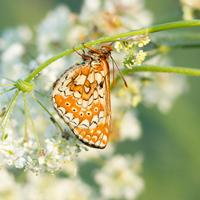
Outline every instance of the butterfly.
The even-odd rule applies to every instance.
[[[111,113],[110,90],[110,69],[109,65],[108,60],[111,55],[112,47],[107,45],[108,46],[103,46],[99,49],[88,47],[83,44],[85,48],[89,49],[88,52],[83,51],[83,54],[81,54],[73,47],[76,53],[83,57],[84,61],[80,64],[78,63],[72,66],[64,72],[61,76],[53,85],[53,90],[51,95],[52,103],[55,109],[63,120],[67,123],[72,131],[77,137],[83,143],[90,147],[102,149],[106,147],[107,144],[110,137],[111,125]]]

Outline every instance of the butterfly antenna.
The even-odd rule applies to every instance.
[[[113,64],[113,85],[115,88],[116,84],[114,74],[115,70],[114,65],[116,63],[112,62]],[[113,57],[112,60],[113,62]]]
[[[128,84],[127,83],[120,70],[117,64],[113,58],[111,57],[113,56],[110,56],[113,62],[113,85],[115,86],[116,85],[114,77],[114,63],[116,65],[120,75],[122,78],[126,87],[129,88]]]

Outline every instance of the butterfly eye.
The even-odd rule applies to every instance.
[[[83,115],[83,113],[80,113],[81,118]]]

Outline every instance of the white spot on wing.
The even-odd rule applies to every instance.
[[[105,147],[105,146],[106,145],[101,142],[99,146],[102,148]]]
[[[92,129],[93,129],[97,127],[97,124],[93,122],[93,124],[92,122],[89,128]],[[91,130],[91,134],[92,132],[94,130]]]
[[[101,142],[102,141],[97,141],[95,144],[95,146],[99,146]]]
[[[102,77],[100,73],[95,73],[95,80],[96,80],[98,84],[100,84],[102,80]]]
[[[98,117],[97,115],[96,115],[92,118],[91,123],[94,122],[98,123],[99,118]]]
[[[74,93],[74,97],[76,98],[80,98],[81,96],[81,94],[77,91],[75,92]]]
[[[83,139],[83,136],[82,135],[78,135],[79,139]]]
[[[77,102],[78,105],[81,105],[83,100],[80,98]]]
[[[56,102],[54,96],[52,99],[53,103],[55,103]],[[56,103],[56,105],[57,105],[57,104]]]
[[[87,127],[89,127],[89,121],[86,119],[82,121],[79,126],[83,125]]]
[[[84,99],[82,104],[84,108],[87,108],[88,104],[88,101],[85,100]]]
[[[64,115],[66,111],[65,108],[61,107],[57,107],[59,108],[57,110],[60,115]]]
[[[88,139],[84,138],[83,141],[87,143],[88,141]]]
[[[107,141],[107,137],[108,136],[104,135],[102,141],[103,139],[106,143]]]
[[[86,86],[84,86],[84,89],[87,94],[90,90],[90,88]]]
[[[79,118],[76,118],[70,121],[70,123],[72,123],[77,126],[79,123]]]
[[[104,111],[100,111],[99,114],[99,118],[103,118],[104,114]]]
[[[66,89],[65,87],[64,95],[65,93],[65,97],[67,97],[71,95],[72,93],[73,95],[73,91],[70,91],[69,87],[67,87]]]
[[[83,85],[85,83],[86,77],[85,75],[79,75],[75,80],[75,84],[78,85]]]
[[[73,130],[75,134],[80,136],[78,131],[75,129]]]
[[[59,84],[58,87],[60,91],[62,91],[67,90],[65,89],[69,86],[67,86],[71,81],[71,79],[66,79],[68,80],[64,80],[60,83],[59,81],[58,84]]]
[[[94,143],[91,139],[89,142],[90,145],[94,144]]]
[[[73,113],[66,113],[68,114],[64,115],[64,118],[69,120],[70,122],[73,118]]]
[[[90,73],[87,79],[90,83],[93,83],[94,81],[94,74],[92,73]]]

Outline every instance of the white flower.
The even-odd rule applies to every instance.
[[[138,47],[144,47],[142,46],[147,45],[150,41],[149,37],[147,35],[143,40],[138,43]]]
[[[142,179],[137,175],[137,171],[134,170],[134,166],[139,164],[138,162],[142,161],[138,159],[136,160],[132,159],[132,157],[127,157],[118,155],[111,158],[109,162],[107,162],[99,172],[96,172],[95,177],[96,182],[100,185],[102,194],[103,195],[103,199],[128,199],[132,200],[136,198],[143,188],[144,187]]]
[[[4,52],[1,56],[2,61],[5,62],[10,62],[11,59],[12,61],[17,59],[25,53],[25,50],[22,44],[18,43],[15,43],[13,44],[6,49],[8,50],[4,51]]]
[[[120,138],[121,140],[128,139],[136,140],[137,139],[141,136],[141,127],[139,122],[133,113],[132,110],[128,112],[123,116],[120,128],[120,132],[121,136]]]
[[[13,152],[14,152],[14,155],[18,157],[22,157],[24,155],[25,151],[26,150],[22,147],[18,147],[16,148],[15,148]]]
[[[39,164],[41,164],[41,165],[45,163],[45,160],[43,156],[40,156],[38,159]]]
[[[138,66],[142,65],[140,64],[145,60],[145,56],[148,54],[145,52],[142,51],[144,50],[140,50],[136,57],[136,61]]]
[[[122,48],[123,50],[123,47],[121,43],[122,42],[116,41],[118,42],[115,42],[114,48],[115,48],[118,53]]]
[[[17,159],[14,163],[15,167],[18,168],[23,168],[26,162],[25,158],[21,157]]]

